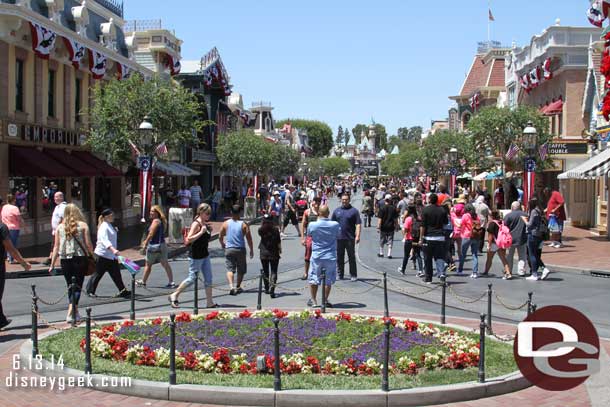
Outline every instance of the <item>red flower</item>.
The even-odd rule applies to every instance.
[[[134,325],[134,321],[130,320],[127,320],[125,321],[121,324],[123,328],[124,327],[129,327]]]
[[[183,312],[176,316],[175,321],[178,322],[191,322],[191,315],[185,312]]]
[[[251,317],[252,315],[252,313],[248,310],[246,309],[242,312],[238,314],[239,318],[246,319]]]
[[[419,324],[416,322],[408,319],[404,321],[405,326],[405,330],[409,332],[412,332],[417,330]]]
[[[383,317],[383,320],[384,324],[389,321],[392,326],[396,326],[397,322],[398,321],[394,318],[390,317]]]
[[[320,373],[320,367],[319,360],[316,358],[312,356],[308,356],[306,359],[306,365],[311,366],[312,368],[312,372],[315,373]]]
[[[320,309],[316,309],[314,312],[316,320],[317,319],[323,318],[323,316]]]
[[[335,317],[337,321],[346,320],[344,321],[351,322],[351,315],[347,313],[341,312]]]
[[[85,352],[85,346],[86,340],[87,339],[83,338],[80,343],[80,347],[81,351]]]
[[[151,321],[152,323],[152,325],[161,325],[163,321],[161,317],[158,317]]]
[[[273,309],[272,311],[275,317],[279,319],[281,319],[287,316],[288,314],[288,312],[277,309]]]
[[[214,320],[218,318],[219,312],[220,311],[214,311],[206,315],[206,320]]]

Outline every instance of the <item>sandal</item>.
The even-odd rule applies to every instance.
[[[136,280],[135,284],[137,285],[135,286],[142,287],[146,288],[146,283],[142,282],[144,281],[140,279],[141,280]]]
[[[174,308],[179,308],[179,302],[177,300],[173,300],[171,295],[167,297],[173,309]]]
[[[205,307],[209,309],[214,308],[219,308],[219,305],[215,303],[213,305]]]

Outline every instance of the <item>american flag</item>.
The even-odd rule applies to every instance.
[[[517,155],[520,149],[519,148],[516,144],[512,143],[505,155],[506,159],[511,160]]]
[[[548,142],[546,142],[539,147],[539,151],[540,157],[542,161],[545,161],[546,158],[548,153]]]
[[[168,154],[168,150],[165,141],[158,145],[155,151],[157,155],[161,156],[166,155]]]

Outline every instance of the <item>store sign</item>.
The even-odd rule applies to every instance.
[[[67,130],[47,127],[38,125],[7,123],[7,133],[10,137],[14,137],[24,141],[45,144],[49,144],[65,146],[83,146],[87,138],[84,134],[80,134],[76,132]]]
[[[583,154],[587,154],[587,143],[550,143],[548,153],[551,155],[560,155]]]

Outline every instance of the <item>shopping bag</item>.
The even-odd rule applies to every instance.
[[[559,233],[560,231],[559,224],[555,215],[550,215],[548,223],[548,228],[550,233]]]
[[[133,261],[127,258],[122,256],[118,256],[118,259],[121,264],[133,275],[137,274],[140,270],[141,267]]]

